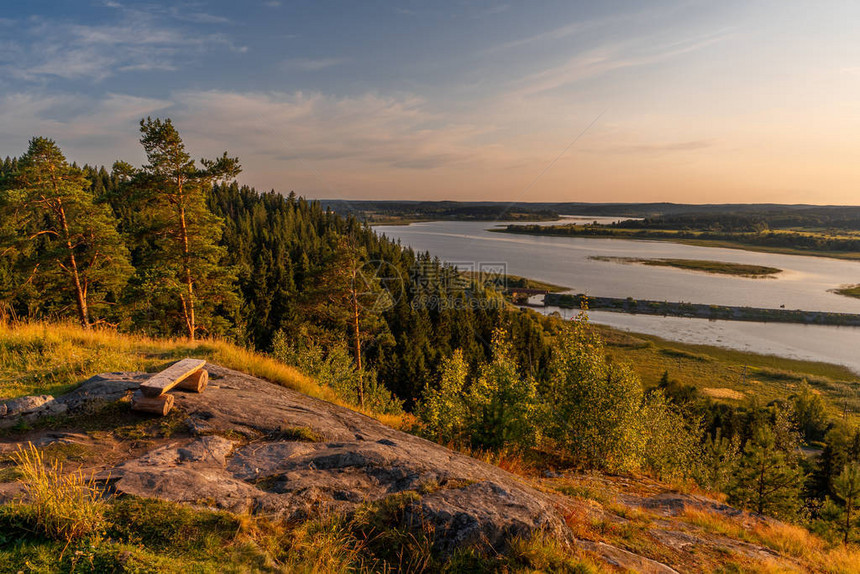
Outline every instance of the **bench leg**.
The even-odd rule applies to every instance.
[[[167,415],[173,407],[175,399],[173,395],[167,394],[163,394],[157,397],[145,397],[141,391],[136,391],[132,397],[132,409],[138,411],[146,412],[156,414],[163,416]]]
[[[208,383],[208,370],[202,369],[192,374],[178,384],[177,387],[181,389],[201,393],[204,391]]]

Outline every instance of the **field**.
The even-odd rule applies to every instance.
[[[781,269],[765,266],[733,263],[718,261],[665,258],[651,259],[627,257],[615,257],[593,256],[588,259],[601,261],[649,265],[650,266],[661,266],[708,273],[738,276],[750,278],[760,278],[771,277],[783,271]]]
[[[655,336],[629,333],[597,325],[597,329],[606,342],[608,352],[616,359],[630,363],[646,387],[655,387],[665,371],[680,383],[694,386],[713,399],[739,405],[753,398],[763,403],[789,396],[799,390],[804,380],[824,399],[830,415],[834,417],[845,415],[855,421],[860,420],[860,394],[857,389],[859,376],[846,367],[819,362],[795,360],[744,352],[704,345],[694,345],[665,340]]]

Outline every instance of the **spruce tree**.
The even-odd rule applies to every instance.
[[[223,221],[212,213],[206,204],[206,194],[214,181],[233,179],[241,170],[237,159],[224,155],[216,160],[202,159],[200,169],[185,149],[184,143],[170,119],[162,120],[148,118],[140,122],[141,141],[149,163],[133,174],[137,202],[142,214],[149,248],[146,253],[138,283],[140,292],[148,295],[148,303],[164,307],[168,320],[175,317],[188,338],[193,340],[200,330],[213,331],[218,306],[227,307],[237,302],[234,288],[235,276],[232,270],[221,265],[226,251],[218,245],[223,229]]]
[[[850,535],[854,527],[854,522],[856,522],[856,513],[858,505],[860,505],[860,463],[853,462],[845,465],[842,472],[833,480],[833,487],[834,493],[844,502],[844,518],[842,523],[843,537],[843,542],[848,543]]]
[[[96,203],[89,190],[90,184],[79,169],[69,164],[54,140],[37,137],[31,140],[28,150],[20,159],[15,173],[8,177],[3,194],[6,228],[15,230],[6,249],[17,252],[20,262],[29,272],[25,282],[35,281],[42,293],[43,302],[53,292],[68,294],[74,301],[77,319],[86,329],[94,323],[93,315],[104,303],[109,294],[116,295],[125,284],[132,271],[125,246],[116,230],[116,220],[106,205]]]
[[[753,437],[747,441],[735,478],[731,493],[733,501],[741,504],[761,514],[767,514],[782,518],[791,518],[796,512],[799,505],[799,492],[803,479],[794,453],[786,452],[778,448],[777,437],[768,425],[761,425],[755,429]]]

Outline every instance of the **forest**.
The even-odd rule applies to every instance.
[[[645,389],[629,365],[611,360],[584,313],[572,322],[511,308],[487,278],[466,278],[428,253],[416,253],[380,236],[353,214],[342,215],[293,194],[263,193],[236,183],[241,161],[227,154],[194,162],[172,121],[147,118],[140,122],[140,141],[148,161],[140,168],[119,160],[110,168],[71,164],[54,141],[37,136],[20,156],[6,159],[0,168],[0,303],[4,322],[73,321],[88,329],[110,329],[166,337],[226,339],[269,354],[330,385],[344,401],[373,412],[410,413],[414,431],[444,444],[612,473],[644,473],[663,480],[685,482],[728,495],[728,500],[756,512],[803,524],[833,541],[857,541],[860,494],[860,428],[828,415],[819,395],[806,387],[777,401],[734,406],[700,395],[695,389],[675,382],[667,371],[657,388]],[[819,454],[807,455],[801,446],[817,445]]]

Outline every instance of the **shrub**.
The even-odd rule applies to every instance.
[[[284,363],[295,367],[303,373],[315,378],[335,391],[336,395],[348,404],[356,407],[359,403],[359,387],[363,385],[365,406],[373,413],[399,414],[403,412],[402,405],[383,384],[378,382],[376,372],[372,370],[359,371],[355,366],[352,357],[344,344],[336,344],[325,346],[312,342],[292,343],[283,331],[278,331],[273,338],[273,357]]]
[[[549,416],[548,434],[584,466],[615,471],[632,470],[639,466],[644,443],[641,413],[643,394],[640,382],[628,367],[612,365],[607,359],[602,341],[590,328],[586,318],[582,316],[568,325],[560,332],[551,365],[550,384],[546,399]]]
[[[440,383],[434,387],[427,385],[420,400],[416,406],[416,414],[424,424],[426,434],[434,440],[443,444],[462,440],[467,428],[467,419],[468,409],[465,399],[464,390],[467,382],[468,366],[465,361],[462,350],[456,350],[452,356],[443,360],[440,366]]]

